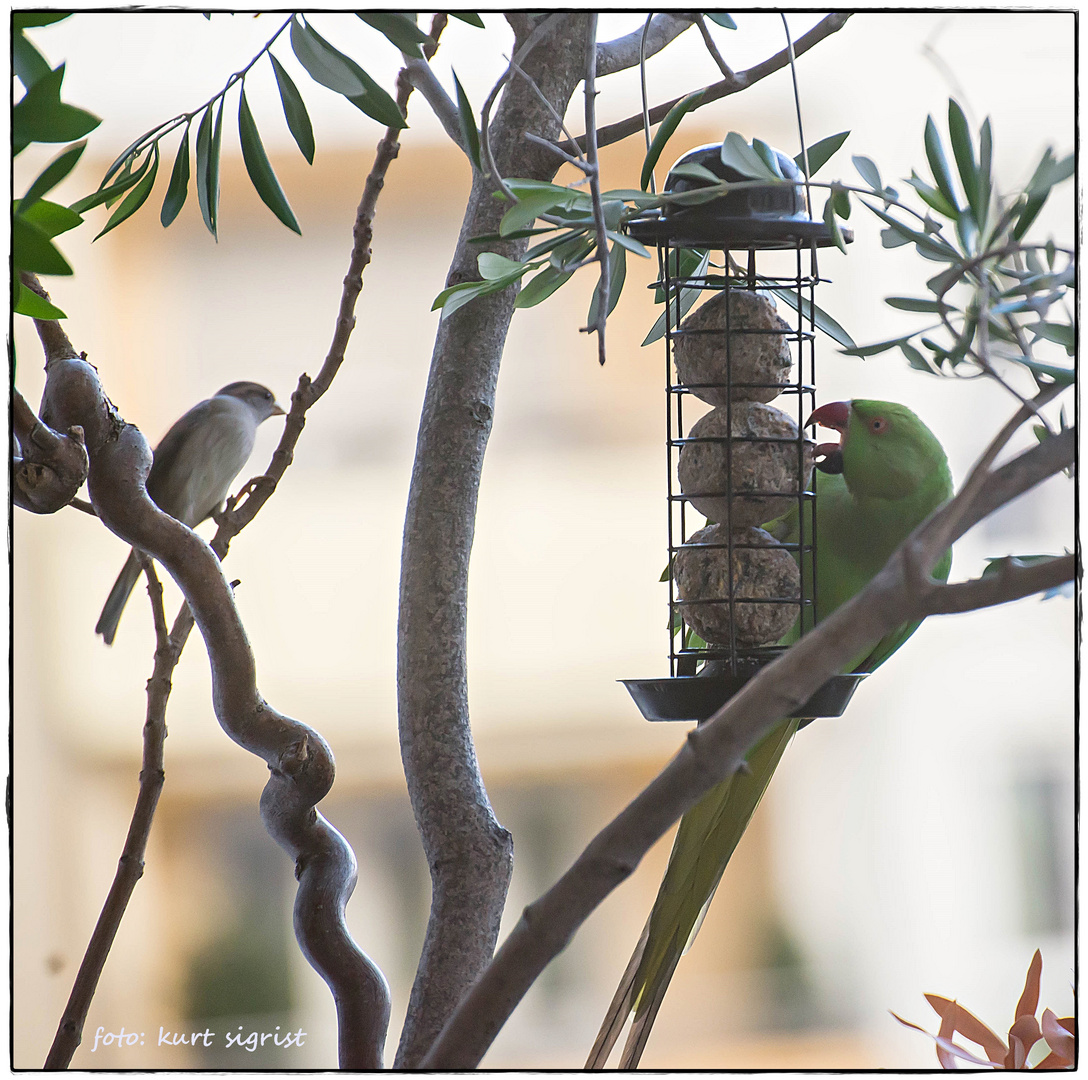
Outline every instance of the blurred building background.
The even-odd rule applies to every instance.
[[[1073,1006],[1074,602],[1062,597],[930,621],[841,717],[799,735],[725,878],[696,947],[680,965],[643,1062],[651,1068],[931,1068],[932,1043],[894,1023],[889,1009],[935,1029],[923,992],[956,997],[1001,1032],[1007,1027],[1033,950],[1044,950],[1043,1003],[1065,1016]],[[645,723],[617,679],[666,674],[663,347],[639,348],[656,315],[646,289],[653,267],[632,258],[601,369],[584,326],[592,271],[512,323],[484,475],[470,585],[470,699],[481,767],[499,818],[514,833],[516,866],[508,908],[511,923],[680,746],[682,729]],[[319,729],[337,753],[338,781],[321,809],[354,846],[361,871],[348,922],[393,985],[392,1059],[429,907],[428,880],[399,765],[394,673],[399,545],[416,428],[438,315],[431,312],[459,228],[470,171],[417,96],[381,200],[356,330],[334,388],[311,413],[293,465],[260,519],[235,542],[227,566],[257,658],[261,692],[280,709]],[[304,236],[283,229],[251,191],[232,132],[225,133],[220,242],[211,241],[192,193],[177,223],[164,233],[156,219],[167,177],[142,213],[97,243],[89,242],[105,215],[60,240],[77,276],[45,281],[120,411],[155,443],[180,412],[234,378],[263,380],[286,402],[300,372],[318,370],[331,338],[356,205],[381,131],[348,104],[308,81],[285,46],[276,50],[311,105],[319,151],[311,169],[288,141],[269,72],[256,68],[246,91]],[[203,644],[194,636],[173,681],[164,789],[146,866],[102,980],[74,1066],[85,1068],[330,1068],[336,1061],[333,1003],[291,938],[292,868],[256,817],[265,767],[224,738],[212,713]],[[92,630],[126,550],[94,520],[73,510],[42,519],[17,511],[14,530],[14,1059],[17,1069],[41,1066],[116,864],[135,797],[153,629],[139,588],[110,650]],[[992,115],[1000,183],[1023,183],[1046,144],[1065,154],[1074,145],[1072,14],[862,13],[798,63],[808,140],[851,128],[853,134],[825,174],[851,179],[850,153],[870,155],[889,179],[922,169],[925,114],[943,122],[950,91],[977,124]],[[31,34],[53,64],[68,60],[64,98],[106,117],[79,169],[56,195],[69,202],[95,187],[108,161],[140,131],[210,96],[273,32],[276,17],[88,13]],[[596,913],[526,998],[484,1061],[489,1067],[580,1067],[641,929],[669,850],[666,839]],[[818,342],[820,399],[875,396],[909,402],[944,441],[958,482],[1012,408],[992,384],[941,380],[911,371],[896,353],[860,362]],[[853,250],[822,255],[823,303],[861,342],[887,338],[915,322],[881,303],[885,294],[916,294],[932,270],[909,250],[881,251],[878,222],[855,210]],[[989,555],[1059,551],[1073,544],[1073,485],[1060,476],[992,518],[957,546],[954,576],[976,575]],[[788,70],[685,120],[662,162],[734,130],[797,150]],[[477,108],[501,68],[502,20],[489,14],[487,33],[452,22],[434,64],[444,83],[455,66]],[[717,79],[694,30],[649,64],[652,101]],[[274,1052],[155,1046],[159,1031],[307,1032],[304,1047]],[[397,57],[353,16],[322,14],[314,25],[390,86]],[[782,47],[778,16],[742,13],[721,47],[739,69]],[[16,385],[34,403],[42,390],[41,354],[28,319],[15,319]],[[604,152],[606,187],[635,186],[642,152],[638,138]],[[628,73],[601,83],[604,122],[638,111],[637,78]],[[1039,224],[1067,242],[1074,236],[1070,184]],[[142,1033],[143,1046],[94,1048],[98,1028]],[[277,420],[263,427],[249,473],[261,471],[280,433]],[[16,193],[52,154],[27,151],[16,164]],[[602,38],[632,28],[637,16],[604,19]],[[819,17],[793,15],[795,35]]]

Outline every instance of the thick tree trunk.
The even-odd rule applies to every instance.
[[[472,302],[442,322],[436,340],[420,424],[403,540],[398,641],[398,701],[402,756],[412,804],[430,867],[433,899],[426,936],[395,1067],[416,1067],[467,989],[492,958],[512,867],[512,839],[493,814],[477,763],[468,715],[466,638],[467,580],[483,459],[491,429],[499,367],[513,309],[514,288]],[[559,125],[526,80],[515,74],[504,90],[490,133],[497,166],[503,175],[551,179],[561,159],[522,137],[526,131],[554,139],[560,135]],[[571,14],[521,64],[560,116],[582,77],[587,19]],[[447,284],[479,279],[476,256],[487,248],[516,259],[525,251],[526,241],[473,246],[470,237],[495,232],[508,204],[493,197],[494,181],[476,174]]]

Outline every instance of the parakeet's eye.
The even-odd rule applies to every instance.
[[[883,417],[875,417],[869,421],[869,428],[872,433],[879,434],[886,430],[888,423]]]

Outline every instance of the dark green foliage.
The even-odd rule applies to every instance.
[[[261,140],[244,92],[244,85],[239,100],[239,132],[244,162],[251,180],[260,197],[280,221],[300,235],[301,230],[271,166]]]
[[[100,119],[89,112],[60,101],[60,92],[66,66],[62,65],[37,79],[14,107],[11,114],[13,151],[16,155],[33,142],[68,142],[79,139],[100,125]]]
[[[273,54],[269,53],[269,58],[273,67],[287,124],[296,143],[309,164],[313,164],[315,152],[315,144],[311,121],[303,100],[295,84],[281,64]]]

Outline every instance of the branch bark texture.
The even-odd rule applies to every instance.
[[[499,365],[513,309],[514,289],[481,298],[442,321],[437,335],[419,429],[403,540],[398,638],[398,702],[402,757],[413,807],[431,872],[432,902],[426,938],[395,1063],[398,1068],[416,1067],[468,987],[492,958],[512,866],[512,838],[494,817],[479,770],[470,728],[467,699],[466,611],[468,571],[483,458],[491,430]],[[521,137],[527,131],[555,141],[560,125],[525,79],[511,79],[505,88],[489,132],[499,174],[551,180],[559,163],[546,147]],[[572,13],[548,37],[547,48],[533,48],[520,64],[560,117],[583,74],[587,19]],[[476,173],[447,284],[479,279],[472,236],[495,232],[507,205],[493,196],[495,182]],[[492,244],[490,249],[517,260],[525,250],[526,240]]]
[[[742,766],[746,752],[782,718],[791,714],[832,675],[900,624],[945,611],[963,611],[1016,599],[1069,580],[1077,570],[1072,555],[1033,566],[1007,568],[1002,576],[959,585],[945,585],[931,579],[932,569],[949,545],[987,514],[1073,462],[1076,436],[1071,429],[1067,436],[1053,436],[995,471],[988,464],[1012,431],[1003,431],[958,495],[919,526],[868,585],[747,684],[709,720],[690,732],[678,755],[592,842],[552,889],[528,907],[492,962],[460,1005],[422,1064],[429,1069],[474,1069],[508,1017],[545,966],[564,948],[574,933],[601,901],[631,874],[649,848],[708,791]]]
[[[21,452],[13,454],[12,497],[15,504],[34,513],[49,514],[70,503],[86,479],[89,464],[81,427],[75,426],[66,434],[57,433],[41,422],[19,392],[12,390],[12,432]]]
[[[596,76],[602,77],[637,66],[640,62],[640,54],[643,32],[642,28],[610,41],[596,44]],[[659,13],[652,17],[645,41],[645,55],[647,59],[659,52],[693,24],[695,17],[692,13]]]

